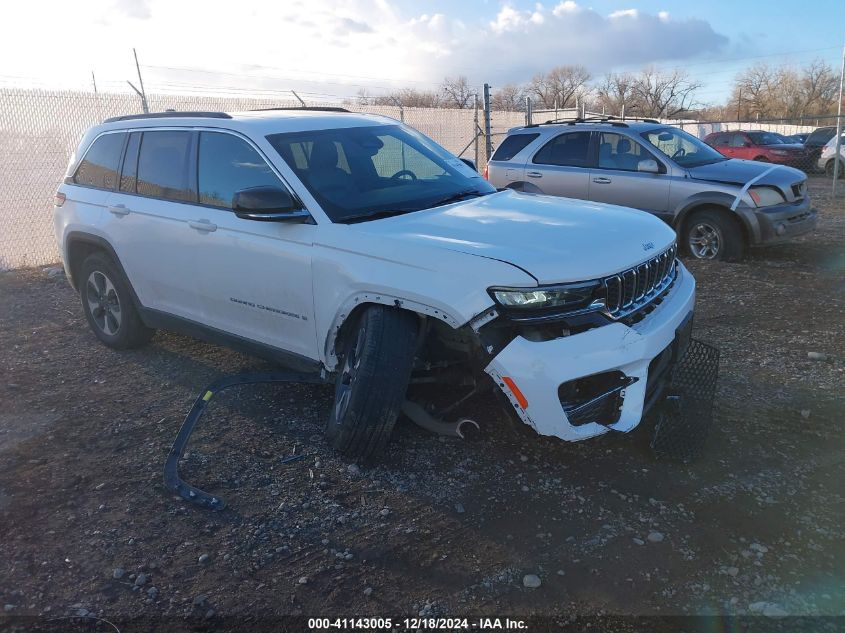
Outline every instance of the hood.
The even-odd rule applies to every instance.
[[[774,166],[772,163],[735,159],[730,159],[716,163],[688,168],[689,174],[693,179],[742,185],[766,172]],[[805,174],[799,170],[778,164],[775,169],[768,173],[758,184],[790,184],[807,179]]]
[[[675,238],[675,232],[659,219],[647,213],[622,207],[548,196],[518,193],[508,190],[463,202],[384,219],[350,225],[352,229],[387,240],[396,240],[456,251],[506,262],[525,270],[541,284],[590,280],[614,274],[647,260],[671,245]]]

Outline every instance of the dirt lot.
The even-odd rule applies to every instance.
[[[135,616],[416,615],[503,615],[690,614],[845,615],[845,443],[842,432],[845,374],[845,197],[833,204],[817,182],[813,191],[823,216],[818,232],[796,243],[755,251],[747,262],[735,264],[690,263],[699,285],[695,335],[723,352],[715,424],[704,458],[692,465],[655,461],[644,447],[644,430],[574,445],[526,436],[495,402],[477,398],[464,409],[483,425],[477,441],[446,440],[402,422],[384,464],[360,470],[334,455],[320,434],[332,397],[326,386],[259,386],[234,390],[214,401],[193,441],[182,470],[190,481],[224,496],[231,506],[220,514],[189,506],[163,490],[161,467],[183,417],[202,386],[225,374],[264,367],[260,361],[176,335],[161,333],[143,350],[118,353],[99,345],[86,326],[77,298],[62,276],[51,277],[39,269],[0,274],[0,599],[7,615],[38,614],[52,618],[87,614],[117,620]],[[540,576],[540,588],[523,587],[525,574]],[[282,465],[282,457],[307,452],[305,461]],[[808,352],[828,354],[827,360],[813,360]]]

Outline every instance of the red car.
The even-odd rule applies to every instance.
[[[711,133],[704,138],[705,142],[716,149],[726,157],[783,164],[804,169],[808,169],[809,158],[806,150],[801,144],[786,144],[774,134],[763,131],[732,131]]]

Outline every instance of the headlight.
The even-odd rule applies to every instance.
[[[600,282],[593,282],[566,284],[533,288],[490,288],[489,291],[494,300],[504,308],[538,310],[554,308],[576,309],[590,307],[603,307],[604,299],[598,296],[597,290],[601,287]]]
[[[779,191],[771,187],[760,186],[762,187],[751,187],[749,190],[749,194],[757,207],[763,207],[776,205],[785,203],[785,199]]]

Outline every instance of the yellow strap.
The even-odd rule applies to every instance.
[[[207,390],[203,397],[203,401],[207,402],[208,401],[210,400],[213,395],[213,392],[209,390]]]

